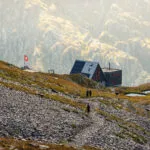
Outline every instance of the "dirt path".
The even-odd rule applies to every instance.
[[[98,108],[99,104],[99,102],[93,101],[90,100],[92,99],[85,99],[87,100],[82,99],[82,102],[87,103],[89,103],[91,108],[91,112],[88,114],[90,119],[91,119],[92,123],[91,125],[84,129],[76,135],[71,143],[72,145],[76,145],[81,146],[86,144],[93,136],[93,135],[101,129],[103,128],[104,122],[104,118],[100,118],[100,116],[96,113],[95,109]]]

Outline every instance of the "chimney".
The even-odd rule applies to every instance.
[[[109,71],[110,69],[111,65],[110,67],[110,61],[109,64]]]

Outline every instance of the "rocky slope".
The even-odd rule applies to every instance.
[[[0,59],[10,61],[8,62],[22,66],[23,64],[23,55],[25,54],[29,55],[30,65],[39,70],[43,70],[47,71],[49,68],[54,69],[58,73],[69,73],[73,64],[75,59],[82,59],[99,61],[102,67],[108,66],[109,60],[114,68],[115,67],[123,69],[123,85],[136,85],[150,81],[150,68],[148,64],[148,61],[150,57],[150,31],[149,33],[150,21],[149,17],[150,3],[146,0],[135,0],[131,1],[127,0],[123,1],[115,0],[92,0],[94,1],[84,0],[80,1],[78,0],[74,1],[64,0],[65,1],[57,0],[48,1],[50,0],[21,0],[23,1],[15,0],[0,1]]]
[[[150,150],[150,95],[146,95],[143,97],[129,97],[125,96],[125,93],[135,92],[138,93],[142,91],[150,89],[150,84],[143,85],[133,88],[122,87],[118,88],[120,94],[116,98],[113,88],[108,89],[100,87],[95,88],[95,83],[87,79],[83,79],[78,76],[68,76],[53,74],[49,74],[38,72],[30,72],[24,71],[10,64],[4,62],[0,62],[0,137],[21,139],[22,141],[31,140],[42,142],[70,145],[78,149],[83,149],[83,145],[95,147],[99,149],[132,150],[137,149],[146,150]],[[85,97],[85,95],[87,88],[92,89],[92,97],[90,98]],[[90,114],[86,112],[87,103],[89,103],[91,109]],[[7,144],[0,139],[0,146]],[[85,81],[94,88],[87,87]]]
[[[102,97],[89,99],[84,99],[76,98],[72,100],[87,104],[90,103],[91,109],[91,113],[87,114],[83,111],[79,109],[66,104],[61,103],[50,99],[41,98],[40,96],[30,95],[26,93],[19,91],[0,86],[0,98],[1,96],[0,105],[0,137],[14,137],[24,139],[29,139],[41,141],[45,141],[55,143],[65,143],[73,146],[77,146],[88,145],[100,148],[120,150],[120,149],[127,150],[139,149],[148,150],[150,149],[150,123],[148,114],[144,117],[138,115],[134,112],[128,112],[122,109],[119,109],[119,104],[124,106],[129,105],[133,107],[131,103],[126,100],[121,100],[104,98]]]

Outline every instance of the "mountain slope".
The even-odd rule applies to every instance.
[[[18,138],[24,141],[28,139],[36,141],[61,144],[62,143],[76,147],[89,146],[96,147],[99,149],[114,149],[118,150],[123,149],[137,149],[149,150],[150,146],[150,124],[149,120],[150,114],[150,95],[148,94],[143,97],[128,97],[124,94],[132,92],[137,93],[150,89],[150,84],[130,88],[124,87],[118,88],[120,94],[116,97],[115,93],[109,89],[101,88],[97,89],[88,87],[92,92],[92,98],[85,97],[87,86],[82,80],[82,86],[74,82],[81,79],[79,76],[74,77],[70,76],[63,76],[55,74],[49,74],[37,72],[26,72],[8,63],[0,62],[0,137],[13,138]],[[90,113],[87,113],[87,102],[90,106]],[[90,85],[95,85],[89,81]],[[82,79],[87,81],[89,79]],[[3,140],[0,143],[1,144]]]

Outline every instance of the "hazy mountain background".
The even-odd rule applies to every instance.
[[[49,69],[55,69],[55,73],[69,73],[73,64],[76,59],[92,60],[100,62],[101,67],[107,67],[110,61],[112,67],[122,69],[123,71],[123,85],[137,85],[143,83],[150,82],[150,18],[149,16],[150,12],[150,0],[68,0],[0,0],[0,59],[14,64],[18,66],[23,66],[23,58],[24,54],[29,55],[30,65],[38,70],[46,71]]]

